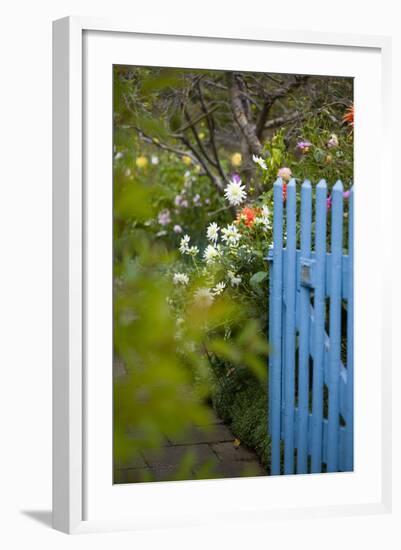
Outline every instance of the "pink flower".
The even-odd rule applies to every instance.
[[[167,209],[163,209],[158,215],[158,220],[159,224],[163,226],[167,225],[171,222],[170,211]]]
[[[343,198],[345,199],[349,199],[350,195],[350,191],[348,190],[344,192],[343,193]]]
[[[173,231],[176,233],[182,233],[182,231],[183,231],[181,226],[177,224],[175,226],[174,224]]]
[[[277,176],[283,180],[287,182],[291,179],[292,175],[292,172],[290,168],[287,167],[283,167],[278,170]]]
[[[193,197],[193,202],[194,206],[201,206],[200,196],[201,195],[197,194]]]
[[[306,154],[309,150],[312,144],[308,141],[299,141],[296,146],[296,147],[301,153]]]
[[[327,196],[326,202],[327,210],[331,210],[330,209],[332,205],[332,199],[331,194],[328,198]]]
[[[339,142],[338,138],[336,134],[331,134],[330,138],[327,143],[327,147],[330,148],[334,148],[338,147],[339,143]]]
[[[231,175],[231,180],[236,183],[240,183],[241,182],[241,178],[239,174],[235,172],[234,171]]]
[[[184,196],[180,194],[176,196],[174,200],[175,205],[182,208],[187,208],[188,206],[188,201],[183,197]]]

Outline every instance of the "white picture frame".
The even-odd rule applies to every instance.
[[[103,158],[110,142],[111,103],[98,128],[99,140],[86,141],[93,132],[89,127],[97,109],[103,108],[110,97],[107,93],[89,108],[85,88],[91,78],[105,78],[104,62],[126,63],[131,57],[124,42],[124,55],[119,56],[123,40],[145,40],[148,47],[141,52],[136,47],[133,64],[167,64],[156,44],[162,39],[174,49],[175,42],[203,45],[192,58],[209,67],[213,51],[218,59],[224,48],[254,48],[255,58],[262,55],[264,46],[288,49],[292,51],[317,52],[311,66],[322,67],[323,57],[318,48],[323,48],[327,74],[343,74],[334,61],[341,51],[344,61],[365,52],[372,58],[359,59],[361,79],[368,75],[368,65],[379,80],[372,92],[371,121],[356,120],[356,163],[360,179],[375,177],[378,195],[384,196],[384,167],[390,120],[390,65],[391,43],[389,38],[261,29],[222,30],[189,28],[173,23],[164,29],[135,24],[78,17],[69,17],[54,22],[53,43],[53,524],[55,528],[68,533],[118,529],[136,529],[151,525],[188,525],[210,521],[224,521],[225,514],[206,513],[205,500],[210,494],[217,503],[231,502],[230,517],[262,521],[279,517],[312,517],[316,515],[345,515],[389,512],[391,508],[391,334],[383,313],[389,310],[392,296],[387,274],[391,271],[388,241],[379,251],[381,270],[367,279],[366,285],[380,292],[373,304],[375,316],[356,299],[356,322],[364,323],[362,330],[365,337],[373,332],[380,334],[370,357],[361,355],[365,362],[379,360],[367,373],[368,380],[361,390],[368,392],[372,403],[373,433],[377,435],[378,454],[371,457],[372,461],[348,498],[342,497],[338,489],[352,483],[352,478],[341,478],[334,474],[326,475],[325,487],[321,485],[321,476],[291,476],[284,478],[167,483],[142,484],[122,487],[117,498],[130,503],[141,498],[141,514],[121,515],[111,497],[102,487],[111,483],[111,470],[107,479],[108,453],[111,443],[111,407],[100,408],[95,395],[107,396],[107,370],[95,382],[90,372],[92,327],[91,301],[100,287],[89,283],[92,262],[106,268],[104,282],[107,286],[111,268],[106,269],[111,256],[98,251],[93,254],[93,223],[99,223],[99,216],[111,208],[111,196],[105,187],[109,181],[111,190],[111,164],[104,174],[105,192],[97,200],[83,181],[92,177],[90,164],[85,157],[97,153]],[[376,206],[376,199],[365,193],[356,202],[356,242],[362,230],[369,231],[369,215]],[[376,165],[368,173],[365,131],[373,127],[368,124],[376,124],[375,129],[382,138]],[[371,242],[380,242],[380,236],[391,233],[391,220],[379,206],[377,216],[377,234]],[[281,503],[265,505],[259,485],[269,483],[269,494],[284,494]],[[241,510],[233,498],[239,489],[245,497],[255,494],[255,505]],[[162,506],[170,496],[177,507],[161,518]],[[363,435],[367,428],[358,414],[358,395],[356,401],[356,429]],[[368,262],[368,250],[362,246],[360,264],[361,272]],[[106,251],[111,238],[105,223],[102,236]],[[298,498],[307,488],[314,497],[304,502]],[[375,479],[364,493],[361,486],[369,484],[368,473],[375,471]],[[193,507],[193,513],[184,514],[178,503],[186,498],[185,509]],[[345,76],[354,76],[355,61],[345,70]],[[170,57],[169,66],[185,66],[176,58]],[[94,418],[105,428],[105,434],[98,434]],[[337,498],[315,496],[337,490]],[[98,326],[92,330],[107,331],[108,325]],[[223,62],[230,66],[238,62],[227,59]],[[387,200],[392,188],[387,183],[386,192]],[[95,509],[97,513],[88,515],[88,507]],[[105,317],[110,309],[109,301],[105,306]]]

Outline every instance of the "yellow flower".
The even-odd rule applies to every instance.
[[[205,138],[205,134],[204,132],[200,132],[199,135],[199,139],[202,140]]]
[[[234,167],[239,167],[242,163],[242,157],[241,153],[237,152],[238,153],[234,153],[231,157],[231,162]]]
[[[328,154],[325,158],[325,162],[326,164],[330,164],[332,162],[333,158],[331,154]]]
[[[140,156],[136,158],[136,166],[141,169],[143,169],[147,167],[148,163],[148,159],[144,156]]]
[[[195,173],[199,173],[200,171],[200,166],[201,165],[197,164],[194,169]]]
[[[192,161],[191,157],[190,157],[186,155],[185,154],[182,158],[182,162],[186,165],[188,166],[191,165]]]

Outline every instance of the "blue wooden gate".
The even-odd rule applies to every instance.
[[[283,199],[283,181],[277,180],[274,185],[274,203],[273,246],[269,252],[270,269],[269,332],[270,349],[269,366],[269,430],[271,437],[271,474],[279,474],[353,471],[353,205],[353,193],[352,189],[344,210],[343,186],[340,181],[335,184],[328,200],[326,181],[321,181],[313,192],[309,181],[304,182],[301,189],[301,208],[297,208],[296,180],[291,180],[285,188],[287,198]],[[297,224],[297,210],[300,210],[300,223]],[[331,231],[326,231],[331,220]],[[296,247],[300,236],[300,248]],[[344,248],[348,248],[348,254],[344,254]]]

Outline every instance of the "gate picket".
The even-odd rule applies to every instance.
[[[274,185],[274,215],[273,228],[275,245],[273,252],[273,276],[272,293],[270,304],[272,308],[272,325],[271,352],[273,357],[272,362],[272,369],[270,381],[269,399],[271,403],[271,471],[272,475],[280,474],[280,452],[281,430],[281,392],[282,348],[282,302],[283,256],[282,252],[283,244],[283,204],[282,185],[281,180],[277,180]]]
[[[299,357],[298,380],[298,417],[297,440],[297,473],[307,473],[308,441],[309,403],[309,365],[310,313],[310,287],[303,285],[300,287],[299,316]],[[301,194],[301,258],[309,261],[311,252],[311,232],[312,210],[312,195],[310,182],[308,180],[303,183]],[[300,277],[302,281],[302,273]]]
[[[328,427],[327,471],[334,472],[338,470],[339,419],[339,381],[341,357],[341,310],[342,306],[341,297],[341,285],[342,259],[343,247],[342,240],[343,218],[343,187],[340,181],[335,184],[332,193],[331,253],[331,276],[329,325],[330,329],[329,358],[329,373],[328,386],[329,394]]]
[[[353,261],[354,257],[354,192],[351,188],[349,199],[349,210],[348,214],[349,218],[348,241],[348,293],[347,320],[347,374],[346,397],[346,434],[345,438],[346,452],[345,471],[352,471],[354,462],[354,428],[353,406],[354,384],[354,362],[353,350],[354,340],[353,338],[354,324]]]
[[[325,272],[326,250],[326,223],[327,201],[327,189],[326,182],[322,180],[317,186],[316,193],[316,216],[315,239],[315,252],[316,262],[315,279],[314,302],[314,348],[313,371],[312,394],[312,436],[311,473],[321,473],[322,461],[323,421],[323,393],[324,359],[325,307]]]
[[[327,253],[327,184],[322,179],[315,189],[314,225],[312,218],[312,185],[307,179],[301,187],[300,230],[301,237],[300,250],[296,248],[297,222],[297,201],[295,180],[288,182],[285,199],[281,179],[274,183],[273,247],[269,250],[270,274],[269,340],[271,352],[269,358],[269,432],[271,436],[271,474],[321,472],[325,464],[327,471],[353,471],[353,321],[353,189],[349,194],[348,233],[348,255],[343,254],[343,185],[339,180],[332,189],[331,208],[331,250]],[[343,301],[347,303],[347,326],[346,365],[341,359],[342,330],[341,325]],[[326,333],[326,298],[330,300],[328,329]],[[284,447],[284,465],[281,465],[281,443]],[[311,361],[313,366],[311,388],[309,370]],[[283,242],[284,226],[286,230],[286,247]],[[311,396],[312,410],[308,410]],[[324,417],[327,404],[328,416]],[[293,457],[296,449],[296,465]],[[325,387],[328,397],[326,404]],[[340,426],[340,415],[343,421]]]
[[[295,285],[296,267],[296,194],[295,181],[293,178],[287,185],[286,211],[287,233],[286,243],[287,257],[286,267],[285,304],[286,311],[285,328],[285,348],[283,348],[285,376],[285,400],[284,423],[284,474],[292,474],[294,471],[294,420],[295,398],[295,314],[295,307],[296,289]]]

